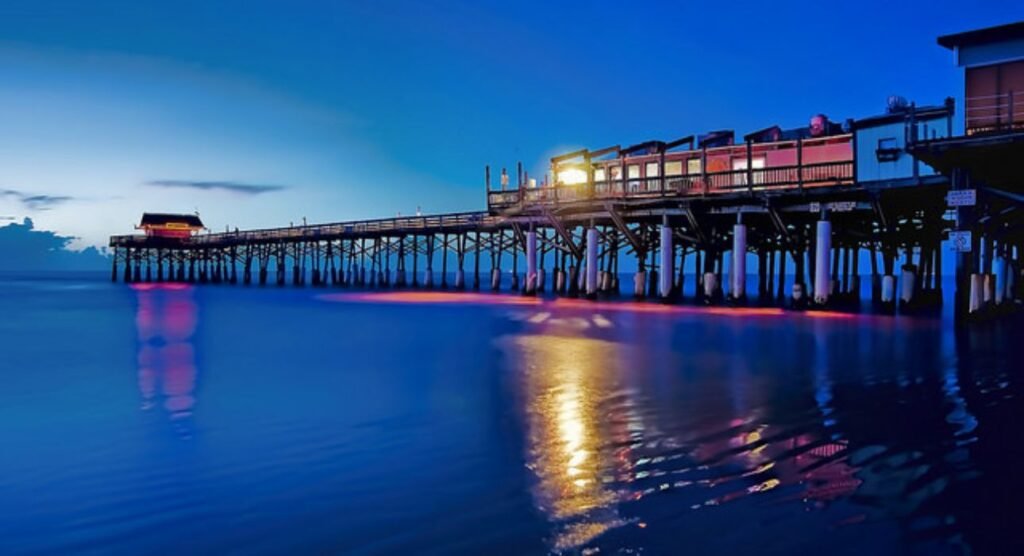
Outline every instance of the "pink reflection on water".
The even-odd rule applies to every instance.
[[[137,358],[138,368],[138,384],[142,400],[142,410],[149,410],[161,403],[173,421],[190,416],[195,403],[194,392],[197,375],[194,349],[191,342],[197,325],[197,307],[192,298],[192,290],[188,285],[174,284],[136,284],[131,287],[136,291],[137,303],[136,323],[139,345]]]
[[[558,298],[552,299],[504,294],[467,292],[418,291],[386,291],[376,292],[335,293],[316,296],[319,300],[333,302],[441,305],[514,306],[530,306],[547,309],[675,315],[715,315],[744,318],[785,317],[805,316],[814,319],[832,319],[837,320],[870,319],[876,316],[825,310],[789,311],[776,307],[692,306],[660,303],[653,301],[610,301],[575,298]]]

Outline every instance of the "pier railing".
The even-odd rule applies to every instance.
[[[159,241],[166,243],[186,243],[194,246],[239,244],[252,242],[297,241],[372,235],[401,234],[412,232],[456,232],[471,228],[483,228],[500,224],[503,218],[483,212],[466,212],[448,214],[400,217],[311,225],[201,234],[178,240],[163,237]],[[144,235],[111,236],[110,246],[131,246],[153,245],[154,239]]]
[[[488,192],[488,206],[492,211],[520,207],[540,205],[553,205],[590,200],[631,199],[702,196],[735,193],[850,185],[854,178],[854,161],[843,161],[712,172],[659,177],[596,181],[591,185],[585,184],[563,185]]]
[[[982,133],[1024,130],[1024,93],[1010,91],[1001,94],[967,97],[965,105],[965,128],[968,135]]]
[[[487,191],[488,212],[495,213],[515,208],[525,208],[593,200],[704,196],[819,187],[851,185],[854,181],[854,162],[851,148],[846,157],[837,157],[835,152],[827,153],[833,159],[826,161],[806,162],[805,154],[828,144],[851,144],[854,136],[846,134],[805,140],[789,140],[766,143],[751,143],[676,153],[620,158],[610,164],[620,173],[624,168],[657,167],[657,175],[650,175],[596,179],[612,173],[602,166],[590,166],[590,158],[585,158],[582,166],[576,166],[578,173],[586,173],[591,168],[590,181],[570,184],[558,182],[552,185]],[[668,160],[677,167],[688,168],[693,160],[698,160],[697,172],[683,173],[666,173]],[[712,160],[732,165],[734,169],[709,171],[704,167]],[[772,159],[787,159],[796,163],[786,164],[771,163]]]

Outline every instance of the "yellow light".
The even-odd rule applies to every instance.
[[[558,181],[563,184],[568,185],[576,185],[586,183],[587,179],[587,174],[584,170],[577,168],[566,168],[558,172]]]

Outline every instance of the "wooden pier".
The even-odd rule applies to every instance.
[[[515,187],[487,191],[488,211],[334,223],[167,238],[141,235],[113,236],[110,243],[115,255],[112,278],[128,281],[166,281],[354,287],[431,287],[594,296],[619,294],[677,301],[688,287],[699,302],[845,306],[858,304],[861,258],[870,257],[873,298],[879,305],[917,307],[937,304],[941,298],[942,238],[946,227],[948,179],[941,175],[920,175],[898,180],[858,181],[853,132],[825,137],[817,142],[845,146],[846,159],[802,163],[804,149],[814,148],[815,141],[779,141],[686,150],[670,155],[671,143],[652,142],[625,150],[617,147],[596,151],[604,161],[585,150],[552,160],[552,176],[585,164],[583,182],[532,186],[520,171]],[[738,150],[746,159],[743,169],[709,172],[672,174],[672,159],[728,157],[734,161]],[[755,168],[757,153],[780,152],[794,148],[796,164]],[[602,168],[639,165],[650,171],[631,178],[628,172],[599,181],[594,179]],[[621,258],[633,258],[636,270],[632,284],[619,284]],[[757,284],[747,300],[746,252],[756,259]],[[949,116],[945,108],[930,114]]]
[[[794,306],[860,307],[861,266],[869,267],[871,299],[879,308],[919,310],[942,303],[944,239],[956,261],[956,312],[959,323],[1017,308],[1024,296],[1021,254],[1024,243],[1024,176],[1017,161],[1024,159],[1024,92],[999,89],[1024,78],[1023,23],[940,38],[940,44],[957,51],[960,64],[967,66],[966,134],[953,135],[954,102],[920,107],[893,96],[884,115],[837,123],[816,115],[807,127],[786,130],[773,126],[736,139],[731,131],[569,153],[552,159],[548,174],[538,183],[518,167],[514,179],[503,169],[494,188],[489,167],[485,172],[486,211],[396,218],[217,233],[194,233],[202,223],[151,216],[145,235],[112,236],[113,280],[152,281],[375,288],[451,288],[594,297],[622,294],[675,302],[688,295],[700,303],[771,304]],[[628,260],[633,280],[620,285],[620,261]],[[756,283],[747,287],[747,259],[755,261]],[[994,67],[985,59],[998,54]]]

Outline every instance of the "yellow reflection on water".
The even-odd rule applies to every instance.
[[[615,445],[629,445],[630,432],[623,418],[614,419],[617,405],[608,403],[614,394],[620,393],[618,344],[589,338],[546,335],[525,335],[508,339],[508,347],[525,372],[526,410],[529,432],[529,465],[538,478],[537,495],[538,506],[555,522],[562,526],[556,528],[555,549],[562,550],[581,546],[608,530],[624,523],[615,506],[622,496],[605,484],[613,481],[618,469],[630,467],[629,457],[617,458]]]

